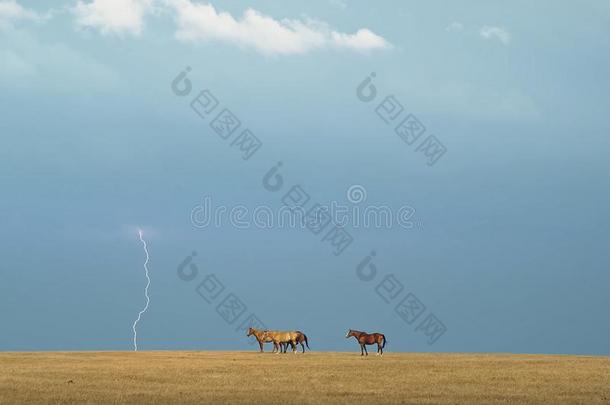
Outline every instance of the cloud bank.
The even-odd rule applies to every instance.
[[[367,51],[392,47],[385,39],[366,28],[362,28],[353,34],[342,33],[330,29],[326,24],[309,20],[304,21],[285,19],[280,21],[250,8],[246,10],[241,18],[237,19],[227,12],[218,12],[212,4],[200,4],[187,0],[175,0],[168,2],[174,10],[177,26],[176,38],[183,41],[202,42],[217,40],[233,44],[241,47],[253,49],[264,54],[298,54],[321,48],[342,48],[360,51]]]
[[[391,48],[391,44],[387,40],[366,28],[360,28],[354,33],[345,33],[334,30],[326,23],[310,19],[286,19],[278,20],[251,8],[247,9],[241,17],[237,18],[227,12],[219,11],[211,3],[201,3],[190,0],[76,0],[68,10],[73,14],[77,29],[92,29],[104,35],[133,36],[140,36],[144,29],[147,16],[161,12],[172,15],[176,24],[175,38],[180,41],[196,43],[215,41],[227,43],[269,55],[303,54],[318,49],[344,49],[363,52]],[[22,19],[38,20],[46,18],[21,6],[16,0],[0,0],[0,22]]]
[[[366,28],[361,28],[352,34],[339,32],[329,28],[327,24],[311,20],[295,20],[291,19],[277,20],[252,8],[247,9],[241,18],[235,18],[230,13],[218,11],[211,3],[197,3],[190,0],[94,0],[90,2],[79,0],[73,9],[77,26],[98,29],[103,35],[116,34],[120,35],[127,34],[138,36],[142,32],[146,15],[152,13],[154,8],[158,6],[173,14],[177,25],[175,36],[178,40],[197,43],[198,42],[220,41],[255,50],[264,54],[299,54],[322,48],[340,48],[358,51],[366,51],[391,48],[388,41]]]

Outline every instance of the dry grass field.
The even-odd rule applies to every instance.
[[[51,353],[0,353],[0,404],[91,404],[95,403],[162,404],[206,404],[221,403],[276,404],[309,403],[352,404],[416,403],[435,404],[516,403],[576,403],[583,404],[610,403],[610,358],[602,357],[490,354],[422,354],[388,353],[381,358],[371,355],[362,359],[358,353],[334,353],[314,352],[296,355],[247,352],[55,352]]]

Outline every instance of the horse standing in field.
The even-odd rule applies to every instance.
[[[255,329],[250,327],[248,330],[247,335],[249,337],[253,335],[254,335],[258,342],[260,347],[260,353],[264,352],[263,348],[263,344],[273,342],[272,338],[268,335],[267,331],[263,331]],[[274,351],[275,349],[275,342],[274,344]]]
[[[370,345],[377,344],[377,355],[383,355],[383,349],[387,341],[384,335],[380,333],[375,333],[369,334],[365,332],[350,329],[346,335],[346,339],[352,336],[356,338],[361,348],[361,356],[366,354],[368,356],[366,345]]]
[[[298,331],[293,332],[296,334],[295,341],[296,344],[300,344],[302,348],[302,353],[306,352],[305,351],[305,345],[308,347],[306,348],[310,350],[310,349],[308,345],[308,339],[306,335],[302,332]],[[286,353],[287,348],[289,344],[289,342],[284,342],[283,345],[284,353]]]
[[[272,341],[274,345],[274,351],[277,355],[282,352],[282,347],[286,344],[290,344],[294,353],[296,354],[296,346],[298,337],[301,332],[291,331],[265,331],[267,335]]]

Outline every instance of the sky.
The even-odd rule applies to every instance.
[[[79,350],[133,350],[133,323],[146,304],[145,252],[137,234],[141,228],[149,252],[150,304],[136,326],[138,350],[256,350],[244,333],[251,320],[269,329],[303,330],[313,350],[358,351],[356,341],[344,339],[348,328],[386,334],[388,351],[610,354],[610,304],[609,193],[610,3],[601,0],[570,3],[514,1],[431,2],[334,0],[290,1],[100,0],[0,1],[0,251],[0,351]],[[348,213],[346,223],[316,215],[308,227],[290,227],[268,220],[297,201],[309,210],[316,206],[342,206]],[[363,224],[362,217],[374,207],[388,209],[393,223]],[[414,121],[420,129],[407,135],[396,128]],[[205,220],[212,210],[220,223]]]

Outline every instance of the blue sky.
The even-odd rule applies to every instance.
[[[150,0],[40,1],[0,1],[0,147],[1,217],[0,350],[132,350],[132,323],[144,304],[143,253],[136,230],[143,228],[150,250],[151,304],[138,326],[139,349],[253,350],[238,326],[253,313],[270,328],[305,330],[314,350],[357,350],[344,336],[347,328],[385,332],[392,351],[449,351],[610,354],[608,243],[609,166],[610,4],[589,0],[572,6],[549,1],[387,2],[324,0],[307,2]],[[207,195],[220,205],[281,208],[283,194],[298,184],[318,203],[335,201],[353,208],[345,193],[354,184],[366,190],[366,204],[416,208],[413,228],[397,226],[382,229],[346,226],[354,241],[339,256],[308,229],[195,227],[190,213]],[[246,161],[230,140],[220,138],[209,125],[220,108],[229,108],[263,145]],[[409,146],[375,112],[386,96],[394,96],[407,114],[415,115],[427,130],[419,141]],[[195,290],[212,273],[225,287],[216,299],[236,295],[247,308],[230,323]],[[219,101],[218,110],[202,120],[189,103],[205,88]],[[410,324],[399,317],[394,308],[411,292],[426,308]],[[447,150],[433,166],[417,146],[427,135],[434,135]],[[433,314],[447,329],[432,345],[420,325]],[[390,274],[403,286],[387,304],[375,290]],[[359,280],[356,269],[374,249],[377,274],[372,281]],[[175,96],[170,83],[188,66],[192,91],[186,96]],[[281,160],[282,191],[267,191],[262,177]],[[356,95],[357,86],[374,71],[375,101],[363,102]],[[176,268],[194,250],[197,279],[183,282]]]

